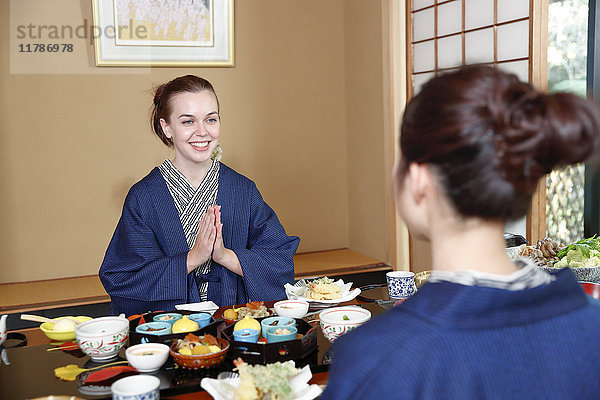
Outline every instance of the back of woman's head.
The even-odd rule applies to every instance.
[[[166,136],[160,122],[161,118],[168,122],[172,109],[171,103],[175,95],[182,93],[195,93],[207,90],[213,94],[217,102],[217,106],[219,106],[217,95],[211,83],[205,79],[192,75],[185,75],[174,79],[157,87],[155,91],[151,113],[151,125],[154,132],[166,146],[172,146],[172,140]]]
[[[402,122],[400,144],[402,156],[401,168],[406,169],[410,163],[425,163],[430,165],[449,199],[461,215],[495,219],[509,219],[525,215],[539,179],[557,166],[582,162],[598,151],[600,144],[600,120],[597,109],[588,101],[575,95],[566,93],[544,94],[521,82],[514,76],[493,67],[468,67],[433,78],[407,105]]]

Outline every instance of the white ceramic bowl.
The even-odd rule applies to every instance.
[[[116,357],[120,350],[127,342],[129,335],[129,322],[126,318],[120,317],[100,317],[82,323],[76,326],[75,332],[77,341],[81,350],[95,361],[101,361],[110,359]]]
[[[126,351],[126,357],[130,364],[132,366],[141,372],[152,372],[156,371],[162,367],[168,358],[169,354],[169,346],[161,343],[143,343],[145,344],[140,344],[129,347]]]
[[[368,321],[371,317],[371,312],[365,309],[359,307],[345,306],[328,309],[321,311],[319,315],[321,329],[325,337],[331,342],[335,341],[340,336],[358,327]]]
[[[284,301],[279,301],[274,304],[275,312],[276,310],[277,315],[282,316],[300,319],[304,317],[307,313],[309,308],[309,302],[302,300],[282,300]]]
[[[151,375],[135,375],[119,379],[111,385],[112,396],[113,400],[158,400],[160,396],[159,391],[160,383],[160,379]]]

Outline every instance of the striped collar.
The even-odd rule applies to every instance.
[[[436,270],[432,271],[431,275],[428,281],[432,283],[439,282],[448,282],[455,283],[467,286],[479,286],[516,291],[548,284],[557,278],[554,276],[539,268],[530,259],[520,258],[514,261],[519,270],[509,275],[504,275],[488,273],[472,270],[457,271],[455,272]]]

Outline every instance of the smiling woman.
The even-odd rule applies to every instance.
[[[100,278],[111,299],[111,311],[116,314],[123,312],[129,315],[154,310],[173,310],[177,304],[211,300],[221,306],[245,303],[251,300],[271,300],[285,297],[284,284],[294,280],[293,256],[299,244],[299,238],[287,236],[275,213],[263,200],[254,182],[210,157],[217,147],[220,134],[219,102],[211,83],[199,77],[187,75],[163,84],[156,90],[151,120],[154,133],[175,152],[173,160],[167,160],[131,188],[125,200],[122,215],[109,246],[100,270]]]

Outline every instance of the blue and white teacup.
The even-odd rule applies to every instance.
[[[415,278],[414,280],[415,275],[413,272],[407,271],[393,271],[386,273],[387,284],[390,298],[405,298],[413,295],[416,291]]]

